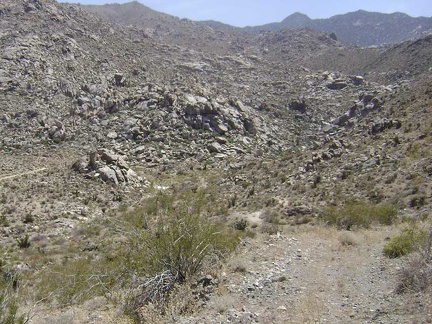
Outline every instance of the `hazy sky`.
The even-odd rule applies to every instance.
[[[311,0],[138,0],[143,4],[153,9],[173,15],[182,18],[188,18],[194,20],[216,20],[236,26],[257,25],[273,22],[280,22],[289,15],[295,12],[302,12],[312,18],[327,18],[334,15],[355,11],[361,9],[371,11],[390,13],[398,11],[406,13],[412,16],[432,16],[432,0],[360,0]],[[84,4],[89,4],[120,3],[130,2],[132,0],[62,0],[59,2],[78,2]]]

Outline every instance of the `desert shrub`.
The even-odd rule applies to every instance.
[[[84,255],[75,259],[67,258],[60,263],[51,265],[37,280],[36,285],[39,299],[45,299],[51,295],[59,305],[64,306],[71,304],[82,302],[92,297],[104,295],[110,292],[124,274],[121,264],[122,259],[114,259],[110,256],[106,256],[101,258],[94,258],[88,255]]]
[[[17,238],[16,240],[18,245],[20,249],[24,249],[30,247],[31,244],[29,239],[29,235],[27,233],[25,236],[21,238]]]
[[[397,208],[393,205],[389,203],[383,203],[373,206],[373,207],[371,211],[372,215],[372,219],[380,224],[385,225],[391,225],[397,221],[397,212],[398,214]]]
[[[0,226],[8,227],[9,225],[9,223],[6,217],[6,215],[5,215],[0,212]]]
[[[34,221],[34,219],[33,214],[32,216],[29,212],[28,215],[27,213],[23,220],[23,223],[28,224],[33,223]]]
[[[406,263],[399,273],[399,280],[397,290],[400,293],[407,291],[410,292],[415,292],[428,291],[430,294],[432,287],[432,257],[431,253],[432,243],[432,225],[427,232],[418,230],[416,237],[412,240],[420,242],[414,242],[411,247],[416,252],[411,254]]]
[[[278,224],[270,223],[263,223],[261,227],[261,232],[264,233],[271,235],[275,235],[278,233],[280,233],[281,229],[279,225]]]
[[[279,212],[273,209],[265,209],[262,213],[260,217],[264,222],[272,224],[276,224],[276,225],[280,223],[280,218],[281,216]]]
[[[137,282],[138,292],[133,299],[133,308],[135,309],[148,302],[159,302],[164,303],[170,292],[176,285],[185,282],[190,279],[207,265],[216,263],[235,247],[238,242],[238,234],[224,225],[210,222],[198,215],[187,214],[180,217],[162,217],[153,228],[141,233],[130,241],[131,250],[128,254],[129,258],[127,264],[128,268],[133,271],[135,278],[139,278]]]
[[[343,246],[354,246],[358,245],[358,240],[356,236],[351,232],[342,232],[338,237],[338,239],[339,243]]]
[[[234,230],[245,231],[248,225],[248,224],[247,220],[243,219],[236,219],[233,225]]]
[[[4,269],[4,263],[0,259],[0,324],[20,324],[25,322],[25,315],[18,315],[17,296],[17,291],[18,279],[17,274],[11,271]]]
[[[141,237],[137,237],[131,240],[134,250],[145,257],[142,261],[147,273],[154,274],[168,271],[175,276],[177,281],[182,282],[187,278],[195,274],[200,270],[207,259],[216,260],[224,256],[225,253],[233,249],[237,241],[237,236],[222,224],[218,224],[207,221],[198,215],[191,214],[176,218],[163,217],[159,219],[155,227],[145,232],[141,232]]]
[[[412,252],[420,246],[425,243],[426,239],[426,233],[413,227],[411,227],[406,229],[400,234],[390,239],[390,240],[384,247],[383,251],[385,255],[391,258],[397,258]]]
[[[214,197],[206,191],[198,190],[194,192],[182,192],[175,196],[164,194],[151,199],[140,208],[136,209],[128,214],[121,225],[122,230],[128,238],[124,264],[128,271],[134,279],[134,288],[127,306],[129,312],[134,313],[141,306],[149,302],[158,303],[162,306],[167,302],[170,293],[176,285],[186,282],[208,266],[213,266],[228,253],[233,250],[239,241],[240,233],[222,223],[214,222],[209,220],[221,211],[213,206]]]
[[[45,299],[50,295],[50,300],[62,305],[81,302],[90,298],[103,295],[110,298],[114,295],[116,300],[123,304],[125,313],[139,318],[141,306],[150,303],[162,308],[169,302],[171,293],[176,287],[190,280],[208,266],[213,266],[236,247],[242,233],[223,223],[215,221],[222,211],[217,205],[217,197],[210,192],[201,189],[191,190],[184,189],[174,193],[159,192],[135,208],[123,208],[117,216],[104,220],[104,235],[98,243],[98,253],[91,253],[80,250],[71,251],[62,261],[45,266],[35,283],[40,299]],[[94,231],[87,231],[83,226],[83,233],[92,237]]]
[[[397,210],[395,206],[389,203],[373,204],[363,201],[359,202],[348,202],[343,206],[330,206],[322,210],[320,217],[326,224],[336,226],[340,229],[350,230],[355,227],[368,228],[373,224],[390,225],[394,223],[397,219]]]
[[[416,195],[409,200],[408,205],[408,206],[412,208],[417,207],[417,208],[422,206],[424,205],[426,201],[426,197],[423,195]]]
[[[127,272],[133,280],[132,289],[126,305],[127,313],[139,315],[137,310],[143,305],[148,303],[159,304],[162,308],[168,301],[170,293],[178,285],[188,281],[209,265],[213,265],[237,246],[241,233],[221,223],[212,220],[225,212],[218,206],[217,195],[210,191],[202,189],[189,190],[185,189],[174,193],[159,193],[146,201],[139,207],[126,214],[116,227],[127,237],[124,253],[125,259],[124,264]]]
[[[15,297],[11,296],[10,292],[9,292],[0,286],[1,291],[0,294],[0,324],[18,324],[25,323],[25,319],[23,315],[19,316],[18,313],[18,308]]]
[[[399,275],[397,287],[396,291],[400,293],[413,291],[415,292],[426,291],[432,287],[432,264],[425,259],[421,253],[413,253],[410,257],[405,266],[400,270]]]

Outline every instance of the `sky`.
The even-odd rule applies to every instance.
[[[294,12],[300,12],[305,14],[314,19],[319,18],[327,18],[337,14],[343,14],[361,9],[369,11],[388,13],[399,12],[403,12],[415,17],[421,16],[432,17],[432,0],[426,0],[306,0],[138,0],[143,4],[155,10],[182,18],[188,18],[195,21],[204,20],[214,20],[240,27],[249,26],[255,26],[273,22],[279,22]],[[58,2],[67,2],[87,4],[121,3],[130,2],[131,0],[61,0]]]

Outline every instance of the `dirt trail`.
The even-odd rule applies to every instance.
[[[332,229],[319,228],[311,231],[281,235],[254,241],[243,247],[241,252],[230,261],[225,280],[226,292],[220,296],[213,296],[202,311],[189,318],[182,318],[178,323],[362,323],[412,323],[418,321],[419,315],[410,315],[403,311],[405,302],[404,297],[394,293],[398,270],[402,264],[400,259],[387,259],[382,253],[385,238],[393,234],[396,229],[384,228],[354,232],[338,232]]]
[[[38,173],[47,170],[47,168],[43,167],[45,168],[41,168],[34,170],[26,172],[24,172],[12,175],[1,177],[0,176],[0,181],[2,181],[19,177],[23,176]]]

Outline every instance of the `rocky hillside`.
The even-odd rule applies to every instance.
[[[81,8],[107,20],[127,26],[140,28],[147,36],[172,45],[177,45],[197,50],[205,49],[206,52],[211,52],[219,54],[226,54],[235,51],[244,44],[248,40],[242,35],[246,33],[234,28],[230,29],[230,34],[226,35],[224,31],[208,26],[200,25],[190,20],[182,19],[159,12],[153,10],[136,1],[132,1],[121,5],[117,4],[109,4],[101,6],[83,5]]]
[[[15,297],[21,309],[32,314],[33,323],[73,321],[52,315],[73,305],[85,313],[95,303],[106,312],[100,319],[104,323],[120,314],[135,314],[138,319],[151,321],[147,298],[126,307],[149,274],[123,266],[140,267],[130,252],[154,245],[130,240],[139,232],[146,238],[153,231],[156,244],[166,229],[157,222],[167,216],[184,230],[182,219],[190,214],[218,223],[242,236],[242,248],[252,249],[301,228],[321,228],[323,212],[355,203],[367,210],[389,205],[401,220],[427,220],[431,204],[431,107],[432,101],[430,67],[432,48],[430,36],[399,44],[387,50],[347,46],[325,33],[307,29],[269,31],[257,34],[212,28],[154,12],[138,3],[104,6],[102,10],[47,0],[9,0],[0,2],[0,190],[0,291],[10,292],[4,303]],[[216,251],[208,261],[213,267],[196,267],[198,278],[176,277],[176,283],[191,283],[186,300],[205,313],[209,298],[224,294],[224,285],[216,263],[222,267],[223,253]],[[245,290],[267,304],[272,299],[258,295],[271,293],[272,279],[265,278],[254,268],[243,274],[240,266],[230,274],[243,277],[231,280],[234,295]],[[377,271],[384,238],[373,246],[365,245],[364,250],[374,249],[373,270],[362,267],[361,279]],[[291,239],[282,239],[276,264],[290,262],[282,251],[295,245]],[[161,313],[179,315],[193,311],[184,305]],[[369,299],[358,319],[369,319]],[[265,245],[260,255],[273,255],[271,243]],[[298,291],[291,286],[292,277],[281,285],[288,291]],[[407,319],[408,310],[401,309],[397,318]],[[354,231],[357,226],[343,223],[341,227]],[[222,312],[222,322],[234,317]],[[420,309],[418,315],[427,317],[428,310]],[[87,322],[96,321],[94,314],[88,314]],[[182,239],[164,242],[175,246]],[[385,307],[394,309],[391,297]],[[122,13],[132,18],[124,24]],[[265,323],[267,317],[252,316]],[[163,270],[159,282],[166,283]],[[390,280],[379,284],[388,288]],[[359,287],[359,281],[347,287]]]
[[[306,15],[299,13],[295,13],[289,16],[279,23],[273,23],[260,26],[248,27],[244,28],[249,31],[256,32],[263,30],[271,30],[309,28],[328,33],[334,33],[342,43],[363,46],[367,46],[387,44],[393,44],[407,40],[421,37],[432,32],[432,18],[428,17],[411,17],[405,14],[401,13],[384,14],[359,10],[359,11],[338,15],[325,19],[311,19]]]
[[[390,78],[394,80],[404,78],[411,78],[431,71],[432,54],[430,48],[432,41],[432,34],[415,41],[407,41],[395,46],[382,54],[376,59],[366,66],[364,70],[381,77],[385,76],[386,80]]]

